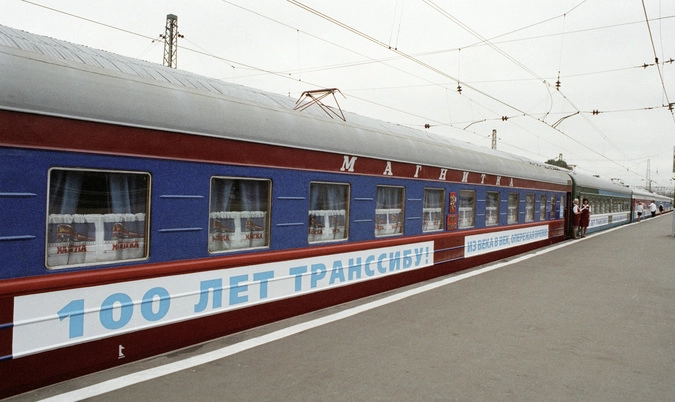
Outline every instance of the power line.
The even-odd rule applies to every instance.
[[[650,24],[644,0],[642,0],[642,5],[649,34],[651,45],[655,59],[655,63],[657,67],[664,95],[669,106],[670,111],[675,123],[675,114],[673,111],[673,106],[669,100],[662,72],[659,63],[659,61],[655,46]]]
[[[493,44],[481,35],[430,0],[421,0],[445,17],[452,21],[471,34],[521,68],[547,85],[547,81],[532,70],[498,47]],[[605,157],[609,162],[617,163],[617,162],[602,155],[593,149],[587,147],[583,144],[569,135],[557,128],[557,124],[551,125],[540,120],[552,128],[578,144],[587,148],[599,155]],[[597,132],[614,148],[626,157],[628,156],[618,147],[585,116],[584,117],[588,124]],[[579,109],[563,94],[563,98],[579,112]],[[559,89],[559,80],[556,84],[556,89]],[[523,112],[524,116],[529,114]],[[577,7],[584,3],[582,2]],[[515,110],[520,110],[514,107]]]
[[[75,14],[70,13],[50,7],[37,3],[27,0],[20,0],[23,2],[39,7],[58,13],[99,25],[112,29],[143,38],[153,40],[156,38],[151,37],[131,31],[111,25],[107,24],[97,21],[86,18]]]
[[[379,40],[368,35],[363,32],[356,29],[333,18],[295,0],[286,0],[289,2],[311,13],[332,23],[361,37],[395,53],[429,70],[456,82],[456,78],[406,53],[392,47]],[[486,97],[521,113],[526,114],[526,113],[518,108],[503,101],[474,87],[468,87]]]
[[[430,0],[421,0],[443,16],[456,24],[477,38],[497,52],[533,76],[541,80],[545,85],[547,81],[542,78],[535,72],[498,47],[458,19]]]
[[[376,63],[381,64],[405,74],[427,82],[436,86],[444,86],[436,83],[405,70],[396,67],[385,63],[398,58],[380,59],[376,59],[364,54],[357,52],[353,49],[322,38],[318,36],[302,30],[244,7],[226,0],[220,1],[280,25],[318,40],[357,55],[370,61],[350,63],[345,63],[328,67],[325,69],[330,69],[348,67]],[[313,68],[309,69],[277,72],[277,75],[282,76],[282,74],[291,76],[296,71],[303,73],[321,71],[326,71],[322,68]],[[267,74],[269,72],[265,70],[257,70]],[[319,88],[323,86],[315,85]],[[241,78],[247,78],[245,76]]]
[[[423,0],[423,2],[430,6],[435,10],[445,17],[449,19],[471,34],[514,63],[541,81],[546,84],[548,82],[526,66],[521,63],[513,57],[496,46],[475,31],[430,0]],[[627,157],[626,153],[618,147],[594,124],[590,121],[586,115],[582,114],[582,117],[586,120],[587,124],[591,127],[608,143],[621,154],[625,157]],[[583,145],[578,141],[557,128],[562,119],[551,125],[544,122],[545,117],[539,120],[543,122],[579,144]],[[578,112],[574,114],[579,114],[580,110],[574,105],[568,97],[561,93],[561,96]],[[556,88],[560,93],[560,70],[556,84]],[[610,161],[617,163],[611,159],[607,158]],[[583,2],[575,7],[579,7]],[[560,62],[562,63],[562,53]],[[566,14],[562,16],[565,18]],[[597,151],[590,149],[594,152]]]
[[[563,33],[556,33],[541,35],[520,38],[500,41],[493,41],[495,39],[510,35],[516,32],[536,26],[563,17],[563,15],[560,15],[523,28],[521,28],[502,34],[498,35],[488,40],[495,44],[501,44],[525,41],[539,39],[554,37],[562,35]],[[589,32],[598,30],[613,29],[624,26],[641,24],[645,21],[639,20],[641,21],[636,21],[602,26],[575,30],[566,32],[564,35],[570,36],[569,35]],[[675,14],[670,16],[662,17],[652,19],[649,21],[662,21],[666,19],[675,18]],[[462,47],[464,48],[486,45],[482,41],[469,45]],[[456,49],[448,49],[440,52],[454,51]]]

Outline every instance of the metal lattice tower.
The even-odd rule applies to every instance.
[[[178,29],[177,16],[169,13],[166,20],[165,33],[159,36],[163,38],[165,44],[164,49],[164,57],[163,64],[171,68],[177,68],[177,51],[178,47],[177,42],[178,37],[184,37],[178,33]]]

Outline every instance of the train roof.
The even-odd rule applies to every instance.
[[[632,189],[633,193],[633,198],[639,199],[652,200],[659,202],[672,201],[672,197],[669,197],[662,195],[650,192],[645,189]]]
[[[0,83],[0,109],[19,111],[216,137],[336,153],[513,177],[566,185],[570,183],[569,175],[536,161],[499,151],[475,146],[428,132],[368,118],[345,111],[346,121],[331,118],[318,108],[295,111],[296,99],[222,81],[92,48],[0,26],[0,68],[4,75]]]
[[[576,186],[599,191],[600,194],[615,195],[621,195],[629,197],[631,196],[631,189],[623,185],[618,184],[593,176],[577,173],[570,173],[571,176]]]

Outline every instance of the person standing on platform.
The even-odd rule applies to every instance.
[[[582,202],[581,211],[581,215],[580,224],[582,232],[581,238],[585,237],[587,229],[590,223],[591,207],[587,198],[584,198]]]
[[[638,223],[641,221],[641,217],[643,213],[643,209],[642,202],[638,202],[636,210],[637,214],[637,221]]]
[[[573,236],[574,240],[579,238],[579,229],[581,218],[581,211],[578,198],[575,198],[573,202],[574,206],[573,207],[574,222]]]
[[[664,210],[664,209],[662,201],[659,205],[659,215],[663,214]]]
[[[656,215],[657,208],[655,203],[656,202],[652,201],[649,206],[649,207],[651,214],[652,217],[655,217]]]

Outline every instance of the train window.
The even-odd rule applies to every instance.
[[[525,211],[525,222],[533,222],[534,220],[534,215],[535,199],[534,194],[527,194],[526,196]]]
[[[553,195],[551,197],[551,204],[550,215],[551,213],[550,219],[552,220],[556,219],[556,197],[557,196]]]
[[[310,203],[309,207],[308,242],[317,242],[333,240],[342,240],[348,238],[348,228],[347,223],[349,220],[348,216],[349,208],[349,185],[345,184],[325,183],[310,183]]]
[[[423,216],[423,232],[439,231],[443,229],[443,216],[445,196],[445,191],[442,189],[435,189],[425,188],[424,191]]]
[[[507,219],[507,223],[510,224],[518,223],[519,205],[519,193],[508,193],[508,204]]]
[[[147,224],[146,219],[149,209],[150,175],[146,173],[110,171],[51,169],[49,173],[49,180],[46,267],[53,269],[82,265],[106,263],[146,258],[148,254]]]
[[[598,198],[591,196],[589,196],[589,203],[591,208],[590,210],[591,214],[595,214],[600,213],[600,208],[599,206],[600,202]]]
[[[474,227],[475,207],[475,191],[471,190],[460,190],[459,217],[459,222],[458,226],[460,229],[465,228],[469,228]]]
[[[379,236],[398,235],[403,233],[404,215],[403,203],[404,197],[404,187],[377,186],[375,220],[375,235]]]
[[[492,192],[488,191],[486,195],[486,226],[498,225],[499,211],[499,205],[500,201],[498,192]]]
[[[541,195],[540,199],[540,203],[539,220],[542,221],[546,220],[546,208],[547,200],[546,195]]]
[[[220,177],[212,177],[211,182],[211,188],[209,214],[209,235],[208,248],[209,252],[229,251],[269,246],[269,217],[271,181],[263,179],[247,179]]]

